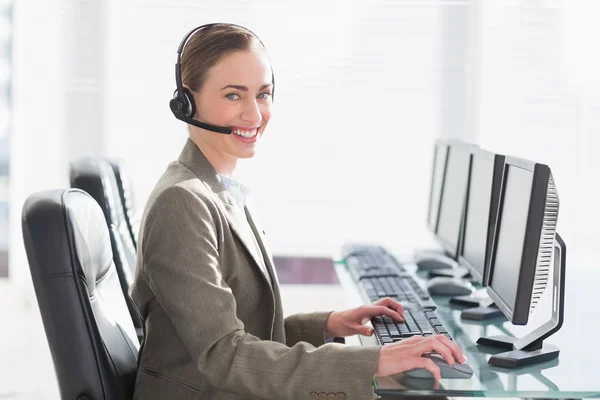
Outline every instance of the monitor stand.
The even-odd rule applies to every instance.
[[[484,289],[470,295],[452,297],[448,302],[451,304],[470,307],[472,308],[464,309],[461,313],[461,318],[464,319],[480,321],[498,317],[504,316],[501,310],[494,304],[493,300],[489,297]]]
[[[551,320],[547,322],[522,338],[517,338],[506,336],[479,337],[477,343],[481,345],[503,348],[510,351],[492,356],[489,360],[489,364],[507,368],[512,368],[539,363],[558,358],[559,354],[558,347],[542,342],[547,338],[559,330],[564,322],[564,302],[566,245],[557,232],[554,243],[553,288],[553,297],[552,301],[553,307]]]
[[[478,290],[473,293],[469,295],[457,296],[452,297],[449,301],[450,304],[471,307],[486,307],[490,306],[494,303],[487,294],[486,290],[485,289]]]
[[[489,306],[485,306],[477,307],[466,309],[461,312],[461,318],[469,320],[481,321],[494,318],[505,317],[502,311],[498,308],[493,303]]]

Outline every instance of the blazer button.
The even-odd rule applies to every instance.
[[[315,392],[309,392],[311,400],[317,400],[319,399],[319,395]]]

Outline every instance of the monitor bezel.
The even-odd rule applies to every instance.
[[[550,174],[549,166],[520,158],[507,156],[505,159],[502,188],[498,212],[498,216],[494,238],[491,264],[490,262],[488,285],[486,289],[490,297],[510,321],[516,325],[526,325],[528,321],[537,263],[546,200]],[[532,185],[525,234],[517,284],[517,291],[513,308],[494,290],[492,277],[495,267],[495,260],[497,255],[498,235],[501,229],[505,195],[506,183],[510,173],[508,172],[511,167],[522,168],[533,173]]]
[[[464,200],[461,211],[460,224],[457,243],[455,246],[439,235],[439,227],[441,211],[443,200],[444,192],[446,188],[447,169],[450,152],[453,146],[458,147],[462,147],[469,155],[469,165],[467,173],[467,182],[470,175],[470,168],[471,166],[470,161],[471,153],[473,148],[479,148],[476,145],[456,140],[450,140],[447,144],[447,148],[444,173],[443,182],[441,189],[440,196],[439,207],[437,216],[435,236],[437,240],[451,259],[457,260],[462,238],[462,233],[464,222]],[[465,200],[466,198],[466,188],[465,190]]]
[[[447,161],[448,161],[448,154],[450,146],[450,140],[443,138],[438,138],[435,143],[434,149],[433,162],[431,173],[430,181],[429,202],[428,207],[427,224],[428,228],[433,234],[437,234],[437,229],[439,218],[439,213],[441,206],[441,196],[445,182]],[[435,168],[437,160],[438,150],[439,145],[445,147],[443,163],[443,169],[440,188],[439,197],[437,204],[436,220],[432,222],[433,204],[433,188],[435,177]]]
[[[463,227],[461,235],[461,240],[458,255],[458,266],[467,268],[474,281],[486,287],[490,276],[490,266],[495,236],[496,224],[498,216],[500,196],[503,184],[505,155],[497,154],[474,146],[471,151],[467,191],[465,201],[463,219]],[[490,197],[490,205],[488,215],[488,224],[486,236],[486,247],[482,272],[464,257],[464,240],[466,232],[467,220],[468,216],[469,198],[471,191],[471,180],[473,169],[473,162],[475,157],[483,158],[493,162],[492,181]]]

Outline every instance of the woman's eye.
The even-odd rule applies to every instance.
[[[234,93],[230,93],[226,95],[227,98],[231,100],[235,100],[239,98],[239,95],[238,95]]]
[[[264,99],[268,98],[268,97],[272,94],[268,92],[264,92],[259,94],[259,98]]]

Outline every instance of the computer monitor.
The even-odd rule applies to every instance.
[[[505,156],[493,153],[473,146],[471,150],[471,162],[465,206],[465,217],[462,242],[459,251],[458,263],[460,267],[466,267],[472,277],[472,280],[482,285],[487,286],[489,275],[489,270],[501,189],[502,185]]]
[[[429,199],[429,203],[427,224],[430,231],[435,233],[437,229],[437,223],[440,204],[440,197],[444,178],[448,149],[448,144],[446,140],[442,139],[438,139],[435,144],[434,150],[433,161]]]
[[[436,233],[436,238],[449,256],[455,260],[457,259],[463,218],[464,206],[467,188],[470,162],[470,150],[473,146],[462,142],[454,141],[449,143],[448,147],[445,173],[440,196],[440,205]]]
[[[501,193],[496,232],[493,248],[487,292],[495,303],[511,322],[516,325],[526,325],[529,316],[540,300],[548,283],[555,240],[559,201],[549,166],[517,158],[505,157],[504,182]]]

